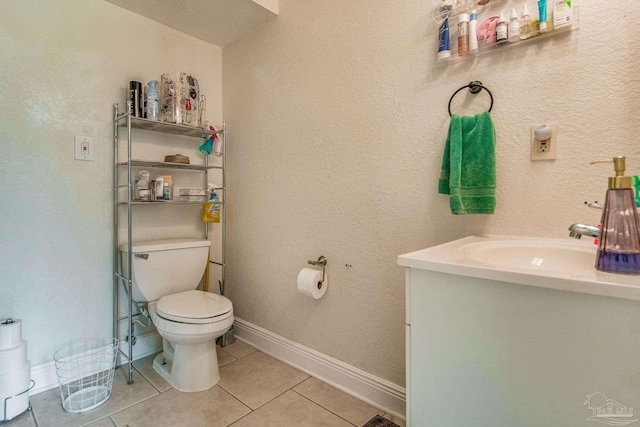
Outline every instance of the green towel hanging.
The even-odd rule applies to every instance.
[[[494,126],[488,111],[473,116],[464,116],[452,115],[447,139],[444,151],[441,174],[438,184],[438,193],[450,195],[450,207],[453,214],[494,214],[496,200],[495,195],[496,177],[495,136]]]

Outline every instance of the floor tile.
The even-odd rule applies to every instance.
[[[315,378],[309,378],[294,388],[293,390],[344,419],[356,425],[360,426],[364,424],[376,415],[382,415],[383,412],[327,384],[322,382]]]
[[[221,349],[237,359],[241,358],[257,351],[255,348],[237,339],[236,342]]]
[[[221,348],[217,347],[218,365],[220,367],[237,360],[237,358],[233,356],[221,349]]]
[[[133,362],[134,368],[161,393],[173,387],[151,366],[156,355],[154,354],[137,360]]]
[[[220,368],[221,378],[218,385],[230,393],[252,409],[257,408],[309,377],[308,375],[261,352],[256,351]]]
[[[134,371],[134,381],[133,385],[127,385],[128,373],[125,366],[116,371],[111,395],[108,401],[96,408],[79,414],[73,414],[65,412],[62,407],[60,391],[56,388],[33,396],[31,400],[36,421],[39,427],[70,427],[86,425],[107,415],[158,394],[156,389],[138,373]]]
[[[14,417],[13,419],[5,424],[2,424],[3,427],[36,427],[36,423],[33,415],[33,411],[26,411],[19,415]],[[2,413],[4,415],[4,409]],[[33,400],[33,397],[30,398]]]
[[[387,413],[385,413],[384,412],[383,417],[395,423],[396,424],[401,427],[406,427],[406,423],[405,420]]]
[[[219,387],[215,386],[205,391],[193,393],[181,392],[175,389],[171,389],[145,401],[116,413],[111,416],[118,427],[166,427],[187,426],[191,427],[202,426],[212,427],[219,426],[227,426],[250,412],[250,409]]]
[[[92,423],[86,426],[87,427],[115,427],[115,423],[112,421],[110,417],[106,417]]]
[[[292,391],[288,391],[284,393],[230,426],[231,427],[281,427],[285,426],[308,427],[353,427],[353,425],[340,418],[336,415]]]

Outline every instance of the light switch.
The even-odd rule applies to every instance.
[[[75,151],[74,158],[77,160],[94,161],[94,138],[87,136],[79,136],[75,135]]]

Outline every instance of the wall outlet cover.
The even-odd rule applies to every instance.
[[[75,145],[74,156],[75,160],[94,161],[94,138],[87,136],[79,136],[75,135]]]
[[[550,125],[548,125],[551,129],[551,134],[548,140],[544,140],[540,141],[536,136],[536,129],[546,125],[533,125],[531,131],[531,161],[550,160],[556,160],[557,144],[557,137],[558,127],[555,123]]]

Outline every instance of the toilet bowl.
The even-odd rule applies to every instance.
[[[220,378],[219,373],[215,340],[229,330],[233,322],[233,312],[230,300],[216,294],[195,290],[191,290],[167,296],[149,305],[150,316],[159,333],[163,338],[163,352],[157,355],[153,364],[154,369],[176,389],[187,392],[193,392],[205,390],[216,384]]]
[[[225,297],[217,294],[196,290],[205,270],[210,244],[208,240],[183,239],[179,240],[148,241],[132,244],[132,299],[139,303],[147,303],[151,319],[163,339],[163,351],[154,358],[153,367],[169,384],[180,391],[193,392],[205,390],[216,384],[220,377],[219,373],[215,340],[229,330],[234,320],[232,302]],[[123,264],[126,268],[127,246],[122,244]]]

